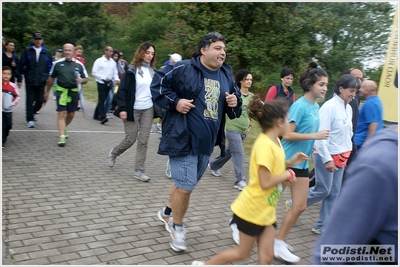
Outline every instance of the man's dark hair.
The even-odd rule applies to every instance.
[[[293,69],[285,67],[285,68],[282,69],[280,77],[283,78],[291,74],[293,75],[293,79],[295,77],[295,73]]]
[[[199,41],[198,45],[198,49],[197,51],[193,53],[192,57],[198,57],[202,55],[201,53],[201,49],[204,48],[204,49],[208,49],[212,42],[213,43],[218,41],[222,41],[225,45],[226,43],[224,36],[217,32],[211,32],[207,34]]]

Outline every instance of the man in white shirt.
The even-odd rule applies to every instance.
[[[105,107],[105,101],[109,92],[112,87],[113,81],[118,84],[121,82],[118,76],[118,72],[116,63],[111,57],[113,52],[113,48],[107,45],[104,49],[104,55],[95,61],[92,70],[92,74],[96,80],[97,84],[98,92],[98,102],[94,114],[94,119],[99,120],[102,125],[108,121],[106,114]]]

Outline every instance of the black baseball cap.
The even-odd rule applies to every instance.
[[[37,31],[38,32],[34,32],[32,35],[32,38],[37,39],[43,39],[42,33]]]
[[[58,48],[57,50],[56,48],[56,52],[63,52],[62,49]]]

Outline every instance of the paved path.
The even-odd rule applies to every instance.
[[[157,154],[160,134],[154,133],[150,135],[146,166],[146,172],[152,179],[147,183],[132,178],[136,149],[136,145],[117,158],[114,169],[107,166],[107,156],[111,147],[117,144],[124,137],[122,121],[115,117],[103,126],[91,118],[96,103],[86,102],[86,116],[81,112],[76,112],[76,117],[68,129],[70,135],[64,148],[57,147],[58,138],[54,100],[50,100],[40,112],[39,120],[34,129],[27,129],[25,120],[24,89],[20,103],[14,110],[14,125],[2,154],[2,173],[3,237],[4,241],[2,250],[3,264],[44,265],[50,264],[67,265],[139,264],[144,265],[189,265],[193,259],[205,260],[223,249],[235,246],[228,223],[231,214],[230,205],[240,192],[233,188],[234,176],[233,167],[230,161],[222,170],[223,177],[214,177],[208,169],[192,195],[185,223],[188,230],[187,239],[189,253],[175,253],[169,246],[169,236],[155,214],[166,203],[171,182],[164,174],[167,158]],[[308,209],[300,218],[289,235],[288,241],[302,259],[299,264],[310,264],[309,258],[317,237],[309,231],[318,214],[319,204]],[[289,189],[283,195],[278,205],[278,226],[281,222],[284,214],[283,202],[289,198]],[[257,264],[256,247],[249,259],[235,264]],[[275,259],[274,264],[283,265],[282,261]],[[5,259],[7,248],[12,255]]]

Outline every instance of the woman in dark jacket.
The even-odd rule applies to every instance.
[[[156,50],[153,44],[149,42],[144,42],[139,46],[129,67],[120,84],[119,89],[115,97],[118,108],[113,114],[123,120],[125,132],[125,138],[115,147],[111,148],[108,158],[109,167],[113,167],[115,163],[115,159],[134,144],[137,138],[138,143],[135,167],[133,177],[145,182],[150,179],[144,172],[145,168],[144,166],[146,158],[147,146],[154,115],[152,97],[150,89],[150,85],[155,72],[156,54]]]

